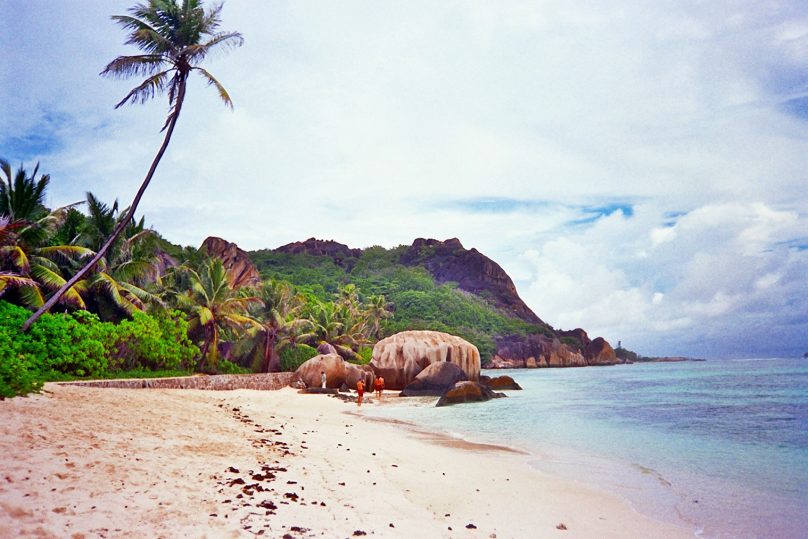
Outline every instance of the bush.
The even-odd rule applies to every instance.
[[[244,374],[251,373],[251,370],[225,359],[220,359],[217,364],[216,371],[220,374]]]
[[[72,314],[44,314],[27,333],[21,333],[20,328],[30,314],[27,310],[0,300],[0,394],[5,397],[25,394],[40,389],[44,380],[69,376],[81,376],[98,375],[106,370],[107,364],[104,334],[107,329],[96,316],[83,311]]]
[[[317,355],[318,355],[317,350],[309,345],[301,344],[285,347],[280,353],[281,371],[294,371],[307,360]]]
[[[198,347],[191,342],[187,335],[188,324],[177,310],[169,313],[150,315],[140,312],[133,313],[131,320],[124,320],[113,329],[110,349],[111,363],[110,368],[114,370],[130,370],[140,368],[155,370],[174,370],[187,368],[192,360],[200,354]]]
[[[74,313],[44,314],[23,336],[30,339],[31,352],[45,375],[50,371],[80,377],[100,375],[107,370],[108,363],[107,356],[108,352],[109,332],[113,328],[112,324],[104,323],[95,315],[86,311],[78,311]]]
[[[199,355],[199,349],[187,338],[188,325],[179,312],[151,315],[139,312],[117,325],[101,321],[96,314],[84,311],[70,313],[44,314],[25,334],[19,330],[30,314],[26,309],[0,300],[0,396],[7,397],[25,394],[40,389],[43,381],[68,379],[76,377],[108,377],[110,371],[131,370],[169,370],[187,369],[193,359]]]
[[[26,340],[20,338],[19,330],[29,314],[26,310],[0,300],[0,398],[8,398],[39,390],[42,385],[41,375],[38,367],[32,356],[25,354]]]

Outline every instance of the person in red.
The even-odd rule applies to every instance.
[[[381,398],[383,390],[384,390],[384,378],[380,376],[378,377],[377,377],[374,383],[374,388],[376,392],[377,398]]]
[[[364,381],[360,379],[361,380],[357,381],[356,388],[358,394],[358,398],[357,400],[358,406],[361,406],[363,398],[364,390]]]

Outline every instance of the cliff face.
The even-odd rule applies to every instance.
[[[594,365],[612,365],[625,362],[618,358],[607,341],[600,337],[590,340],[584,330],[579,328],[568,332],[557,331],[555,336],[539,335],[519,336],[507,336],[497,339],[497,351],[493,358],[483,366],[487,368],[529,368],[552,367],[570,367]],[[562,337],[567,342],[561,342]]]
[[[236,288],[244,286],[258,286],[261,282],[260,274],[245,251],[241,250],[236,244],[217,237],[208,237],[204,241],[200,249],[205,251],[208,255],[219,258],[222,260],[224,266],[228,273],[228,277],[232,286]]]
[[[458,239],[454,238],[442,242],[437,240],[418,238],[401,257],[401,262],[407,266],[422,265],[427,268],[436,280],[442,283],[452,281],[458,283],[460,289],[479,295],[483,294],[501,311],[510,316],[519,318],[529,323],[539,324],[543,323],[539,318],[521,299],[512,280],[498,264],[475,249],[466,250]]]

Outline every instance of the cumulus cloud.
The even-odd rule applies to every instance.
[[[660,226],[669,218],[656,206],[639,204],[633,217],[612,214],[585,230],[543,240],[539,248],[525,251],[520,260],[533,270],[523,295],[538,311],[563,328],[584,327],[615,342],[621,339],[627,347],[659,350],[673,355],[684,346],[694,354],[739,356],[777,351],[787,353],[800,345],[808,325],[805,317],[808,307],[804,275],[808,274],[808,250],[789,246],[784,240],[798,236],[808,226],[808,219],[794,212],[774,210],[763,203],[747,204],[716,204],[702,206],[679,218],[674,225]],[[663,243],[659,241],[661,231],[670,231]]]

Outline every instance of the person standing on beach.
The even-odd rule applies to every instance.
[[[357,400],[358,406],[361,406],[363,398],[364,390],[364,384],[363,380],[359,379],[361,380],[357,381],[356,388],[358,394],[358,398]]]
[[[384,378],[380,376],[378,377],[377,377],[374,383],[374,388],[376,392],[377,397],[381,400],[383,389],[384,391]]]
[[[321,386],[322,388],[326,388],[326,379],[327,379],[325,371],[322,371],[321,374]]]

